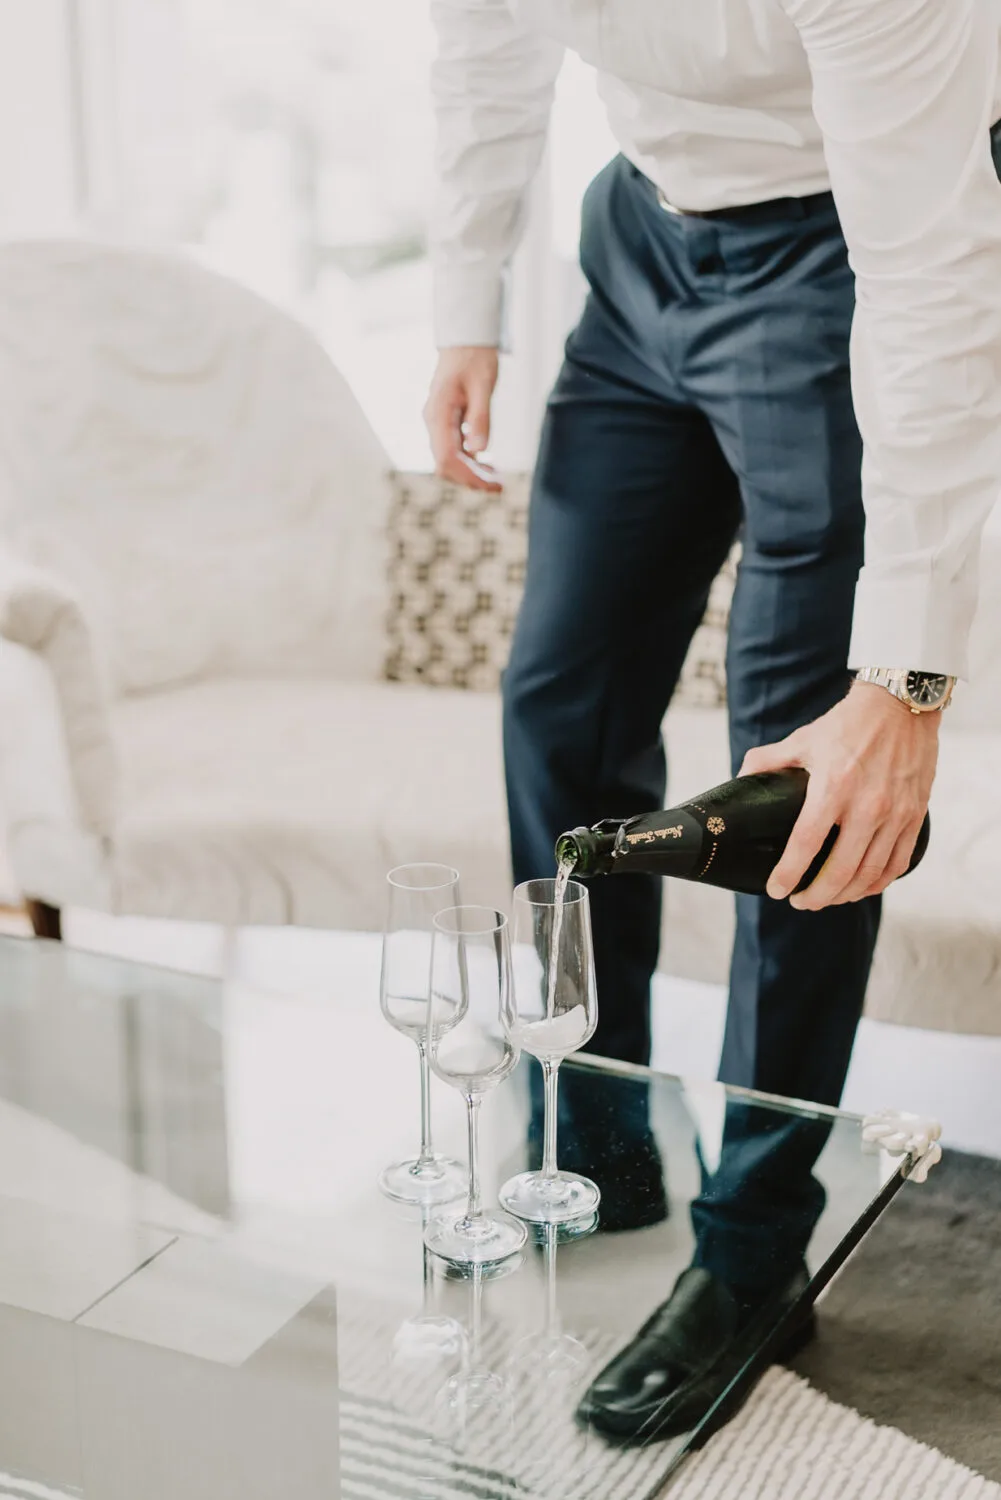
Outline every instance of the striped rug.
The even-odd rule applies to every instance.
[[[793,1373],[775,1368],[767,1372],[741,1413],[699,1453],[692,1456],[664,1487],[660,1482],[644,1492],[671,1500],[1001,1500],[1001,1487],[893,1429],[879,1426],[828,1400]],[[341,1397],[341,1500],[552,1500],[555,1493],[578,1500],[625,1500],[640,1493],[635,1470],[612,1479],[599,1460],[589,1474],[577,1473],[570,1486],[536,1488],[483,1465],[470,1463],[388,1408]]]
[[[650,1500],[662,1490],[677,1442],[634,1449],[612,1447],[576,1426],[572,1415],[584,1388],[622,1341],[614,1335],[592,1330],[579,1335],[584,1364],[568,1373],[560,1361],[523,1359],[524,1339],[534,1331],[530,1324],[518,1327],[485,1318],[476,1364],[500,1376],[505,1388],[501,1399],[485,1411],[474,1411],[461,1420],[440,1403],[441,1376],[431,1369],[401,1367],[391,1353],[398,1324],[374,1298],[343,1298],[338,1309],[338,1350],[341,1390],[341,1466],[354,1483],[366,1461],[365,1488],[343,1490],[345,1500],[452,1500],[473,1495],[478,1500],[536,1500]],[[384,1475],[384,1489],[373,1488],[372,1454],[379,1449],[392,1452],[401,1469],[395,1481]]]
[[[766,1373],[743,1409],[702,1451],[688,1460],[667,1492],[670,1500],[1001,1500],[1001,1487],[892,1428],[881,1426],[828,1399],[791,1372],[774,1367]]]
[[[637,1500],[663,1496],[668,1500],[1001,1500],[1001,1487],[892,1428],[881,1427],[821,1395],[793,1373],[775,1367],[768,1371],[737,1416],[665,1484],[663,1474],[668,1461],[664,1446],[655,1445],[639,1454],[593,1446],[585,1462],[567,1468],[558,1459],[566,1434],[554,1429],[544,1478],[536,1484],[526,1473],[517,1478],[504,1465],[481,1462],[454,1448],[386,1402],[340,1393],[340,1500]],[[80,1500],[72,1493],[0,1473],[0,1500]],[[523,1452],[534,1425],[529,1412],[516,1427],[515,1445]]]
[[[779,1367],[768,1370],[742,1409],[726,1427],[670,1477],[677,1442],[653,1443],[642,1449],[615,1448],[575,1427],[572,1416],[578,1390],[608,1358],[616,1342],[598,1331],[581,1335],[589,1364],[566,1389],[543,1368],[536,1377],[523,1369],[511,1380],[511,1360],[520,1333],[485,1318],[479,1357],[485,1366],[510,1377],[511,1411],[472,1417],[457,1444],[436,1415],[434,1381],[395,1367],[390,1351],[395,1324],[386,1307],[364,1298],[342,1302],[339,1317],[342,1500],[660,1500],[876,1500],[1001,1500],[1001,1487],[892,1428],[882,1427],[822,1395],[801,1378]]]

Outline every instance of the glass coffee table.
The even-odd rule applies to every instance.
[[[379,1169],[414,1146],[418,1123],[414,1048],[385,1025],[378,1007],[379,943],[369,935],[293,935],[273,940],[252,933],[238,938],[226,979],[171,971],[28,939],[0,938],[0,1496],[85,1496],[87,1500],[389,1500],[585,1500],[642,1500],[665,1493],[680,1461],[724,1421],[785,1341],[789,1326],[766,1326],[718,1404],[689,1431],[618,1446],[573,1419],[583,1388],[664,1299],[703,1243],[708,1214],[743,1215],[756,1263],[803,1260],[807,1270],[794,1320],[808,1308],[903,1183],[908,1166],[863,1149],[859,1119],[623,1066],[568,1061],[563,1086],[572,1101],[593,1100],[597,1142],[646,1126],[662,1157],[668,1215],[645,1227],[531,1244],[515,1263],[467,1280],[424,1253],[420,1212],[395,1207],[376,1191]],[[482,1109],[484,1199],[525,1162],[530,1093],[526,1064]],[[433,1099],[436,1147],[463,1156],[462,1100],[439,1086]],[[592,1173],[600,1182],[615,1166],[596,1159]]]

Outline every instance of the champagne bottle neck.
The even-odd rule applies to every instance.
[[[599,824],[592,828],[581,826],[561,835],[556,844],[556,857],[559,865],[570,864],[574,875],[586,877],[611,872],[617,833],[623,820],[608,820],[607,824]]]

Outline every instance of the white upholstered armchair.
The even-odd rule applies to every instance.
[[[411,783],[429,779],[475,823],[448,761],[462,772],[463,736],[449,730],[453,694],[443,694],[431,715],[419,690],[395,688],[390,713],[380,677],[385,647],[385,536],[388,459],[342,378],[306,330],[250,293],[178,257],[72,244],[39,243],[0,250],[0,845],[41,931],[56,932],[58,908],[76,904],[115,912],[239,923],[370,924],[366,903],[393,859],[427,855],[422,831],[408,828]],[[499,774],[493,775],[492,847],[503,847]]]

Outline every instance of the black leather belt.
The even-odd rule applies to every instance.
[[[688,210],[678,207],[669,201],[663,191],[651,183],[659,206],[663,211],[684,218],[714,221],[741,222],[759,222],[795,218],[804,218],[831,211],[833,207],[833,194],[829,191],[798,197],[791,196],[762,201],[750,204],[703,211]]]

